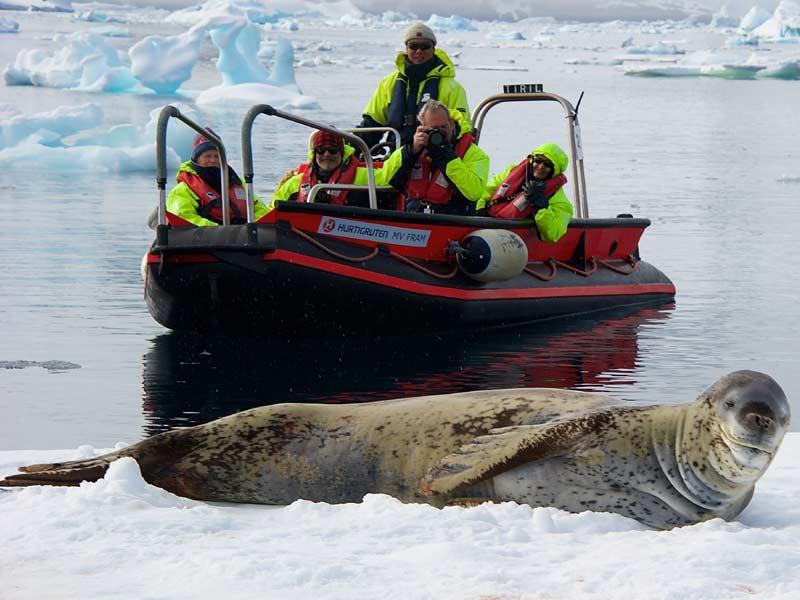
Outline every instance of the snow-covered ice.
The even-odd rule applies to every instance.
[[[117,460],[102,480],[75,488],[37,487],[0,491],[0,553],[5,593],[18,600],[56,597],[199,598],[238,597],[320,599],[392,597],[403,598],[537,598],[698,599],[762,597],[776,600],[797,598],[800,524],[800,434],[790,432],[770,469],[758,483],[751,505],[733,522],[717,520],[663,532],[650,530],[635,521],[609,513],[570,514],[553,508],[534,508],[513,503],[436,509],[426,505],[404,504],[386,495],[367,495],[361,503],[336,505],[298,501],[286,507],[203,503],[179,497],[144,482],[133,458]],[[84,445],[77,450],[0,452],[0,476],[10,474],[23,464],[90,457],[103,452]]]

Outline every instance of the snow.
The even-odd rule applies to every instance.
[[[788,433],[772,466],[758,483],[751,505],[733,522],[718,520],[664,532],[651,530],[630,519],[607,513],[568,513],[552,508],[536,508],[510,503],[436,509],[426,505],[403,504],[385,495],[366,495],[361,503],[337,505],[299,501],[284,507],[204,503],[182,498],[145,483],[133,458],[114,462],[103,480],[75,488],[35,487],[0,491],[0,562],[3,572],[4,597],[23,599],[66,597],[187,598],[247,597],[316,599],[393,597],[404,598],[664,598],[699,599],[761,597],[773,600],[797,598],[800,524],[800,433]],[[88,458],[106,452],[86,445],[71,451],[0,451],[0,476],[10,474],[21,464]]]

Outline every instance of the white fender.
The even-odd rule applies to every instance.
[[[501,281],[510,279],[521,273],[528,261],[528,249],[520,236],[510,231],[502,229],[483,229],[471,232],[461,241],[460,246],[464,250],[457,255],[457,261],[460,268],[465,274],[476,281],[485,282]]]

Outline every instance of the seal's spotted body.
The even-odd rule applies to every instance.
[[[386,493],[408,502],[425,502],[439,507],[454,502],[509,500],[539,506],[553,506],[575,512],[590,510],[617,512],[661,529],[716,517],[733,518],[748,504],[755,482],[770,463],[788,426],[790,408],[783,393],[771,377],[743,370],[724,377],[691,404],[640,406],[595,394],[545,389],[496,390],[348,405],[283,404],[254,409],[199,426],[158,435],[126,449],[91,460],[23,468],[24,473],[0,481],[0,485],[75,484],[82,480],[100,478],[110,462],[125,455],[136,458],[147,481],[176,493],[200,500],[285,504],[300,498],[335,503],[360,501],[366,493]]]

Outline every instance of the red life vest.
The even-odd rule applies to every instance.
[[[521,188],[526,178],[528,162],[526,157],[510,171],[487,204],[490,216],[502,218],[525,218],[533,212],[534,207],[529,205],[522,209],[517,208],[512,202],[522,193]],[[567,181],[566,175],[560,174],[545,181],[545,194],[547,198],[552,197]]]
[[[201,216],[219,224],[223,224],[222,209],[222,199],[219,193],[210,186],[198,175],[185,171],[180,171],[177,177],[178,182],[183,182],[198,196],[199,208],[196,212]],[[240,182],[230,183],[229,192],[229,199],[231,222],[245,223],[247,219],[247,205],[245,189]]]
[[[313,186],[319,183],[317,175],[314,169],[309,168],[310,162],[298,167],[298,171],[302,173],[297,199],[300,202],[307,202],[309,193]],[[352,184],[355,180],[357,169],[357,161],[351,156],[345,165],[340,165],[331,175],[326,183],[331,183]],[[346,204],[349,190],[328,189],[326,192],[331,199],[331,204],[342,205]]]
[[[439,169],[432,173],[430,158],[426,155],[422,155],[413,166],[412,172],[406,185],[406,199],[420,199],[436,205],[448,205],[453,195],[454,188]],[[455,146],[455,153],[458,158],[463,158],[474,139],[471,133],[465,133],[458,141]]]

